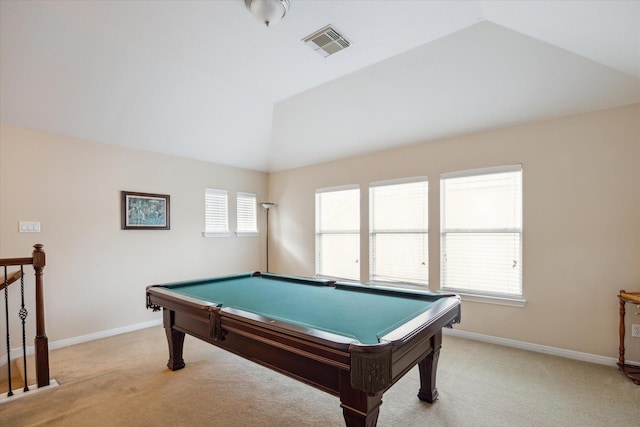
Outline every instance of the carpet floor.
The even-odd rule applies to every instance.
[[[50,351],[51,376],[61,385],[26,393],[23,397],[6,399],[0,405],[0,426],[295,426],[344,426],[339,399],[263,367],[188,336],[185,341],[184,353],[186,368],[173,372],[166,368],[168,352],[163,328],[159,326],[130,333]],[[418,372],[416,367],[384,394],[378,422],[378,426],[492,426],[634,426],[640,425],[640,386],[635,385],[614,368],[484,343],[445,335],[438,370],[439,399],[433,404],[422,402],[416,396],[419,386]]]

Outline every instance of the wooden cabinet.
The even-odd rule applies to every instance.
[[[624,340],[626,328],[625,323],[626,303],[636,304],[638,307],[636,314],[640,314],[640,292],[628,292],[621,290],[618,296],[620,305],[620,319],[619,332],[620,340],[618,366],[620,371],[621,371],[627,376],[636,384],[640,385],[640,366],[625,363],[625,351]]]

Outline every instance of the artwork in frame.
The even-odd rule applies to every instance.
[[[146,193],[122,191],[121,206],[121,228],[124,230],[130,229],[139,230],[145,229],[162,230],[170,230],[170,196],[168,195]]]

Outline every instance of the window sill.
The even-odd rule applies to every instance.
[[[525,299],[517,297],[497,296],[463,293],[465,292],[457,292],[454,290],[450,291],[461,296],[463,301],[467,301],[491,304],[501,305],[515,307],[525,307],[526,303]]]
[[[203,231],[202,236],[206,238],[215,237],[230,237],[232,233],[228,232],[204,232]]]
[[[254,237],[259,236],[259,233],[257,232],[237,232],[235,233],[237,237]]]
[[[379,281],[373,280],[367,283],[369,284],[381,287],[385,287],[395,289],[415,290],[420,291],[429,291],[428,284],[421,284],[405,282],[399,282]]]

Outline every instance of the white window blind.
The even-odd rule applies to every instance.
[[[252,193],[238,192],[237,195],[237,233],[246,235],[249,234],[257,234],[257,209],[256,194]]]
[[[401,282],[422,285],[428,285],[428,183],[425,177],[413,182],[389,183],[373,183],[370,187],[370,280],[376,282]]]
[[[441,176],[441,289],[480,294],[518,297],[522,296],[522,169],[520,165],[502,167],[445,174]]]
[[[317,190],[316,195],[316,275],[352,280],[359,280],[360,274],[359,260],[360,252],[360,205],[359,188],[346,188],[334,190]]]
[[[228,208],[228,191],[224,190],[209,188],[205,188],[205,232],[202,234],[206,237],[220,237],[229,235]]]

